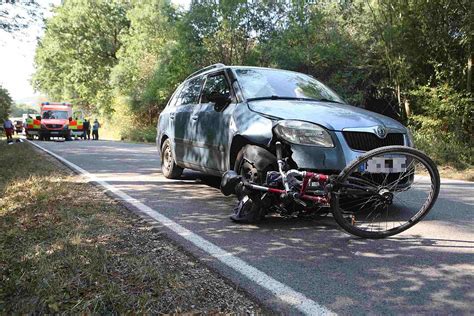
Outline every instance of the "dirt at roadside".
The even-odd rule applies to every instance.
[[[101,191],[98,187],[87,183],[53,158],[32,148],[28,143],[9,145],[0,144],[0,165],[10,167],[0,169],[0,272],[2,283],[0,294],[0,313],[119,313],[130,312],[163,313],[215,313],[262,314],[271,313],[237,287],[206,267],[167,238],[156,228],[147,223]]]

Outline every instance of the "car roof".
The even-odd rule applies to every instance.
[[[237,70],[238,69],[255,69],[266,70],[291,73],[302,74],[302,73],[289,70],[274,68],[267,67],[249,66],[242,66],[236,65],[232,66],[222,65],[223,66],[219,66],[212,68],[208,69],[204,71],[193,74],[187,78],[186,78],[185,82],[194,79],[198,77],[208,75],[206,74],[212,73],[217,71],[221,71],[227,69]],[[201,69],[204,69],[208,67],[205,67]]]

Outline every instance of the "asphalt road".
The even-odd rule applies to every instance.
[[[182,180],[168,180],[161,175],[158,154],[155,146],[106,141],[76,141],[72,142],[37,142],[38,144],[68,160],[209,241],[331,311],[340,314],[474,314],[474,183],[443,179],[438,203],[424,221],[404,233],[392,238],[381,240],[365,240],[352,237],[341,231],[332,219],[294,219],[272,218],[258,225],[239,225],[232,222],[228,218],[236,202],[235,198],[222,196],[217,188],[220,179],[193,172],[185,172]],[[252,281],[209,255],[164,226],[163,229],[168,235],[201,260],[278,312],[294,314],[299,311]]]

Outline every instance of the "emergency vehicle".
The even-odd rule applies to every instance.
[[[15,130],[18,135],[22,133],[23,133],[23,121],[21,120],[15,120],[14,123]]]
[[[27,138],[31,139],[36,136],[41,140],[48,140],[53,137],[60,137],[69,140],[73,137],[83,137],[83,115],[81,111],[77,111],[73,112],[72,104],[68,103],[61,103],[45,102],[40,105],[40,115],[33,118],[29,116],[26,120],[26,126],[25,130]]]

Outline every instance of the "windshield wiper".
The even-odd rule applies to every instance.
[[[327,102],[329,102],[343,104],[345,104],[341,102],[332,100],[323,98],[323,99],[306,98],[296,97],[288,97],[273,95],[269,96],[249,98],[248,97],[247,101],[269,100],[291,100],[308,101]]]
[[[323,98],[321,99],[316,100],[314,101],[328,102],[332,103],[345,104],[345,103],[329,99]]]
[[[298,98],[290,97],[285,97],[274,95],[272,95],[270,96],[256,97],[252,98],[248,98],[247,101],[251,101],[266,100],[293,100]]]
[[[292,100],[311,101],[318,101],[320,100],[310,98],[292,97],[279,96],[275,95],[270,95],[272,96],[256,97],[252,98],[248,98],[247,101],[269,100]]]

